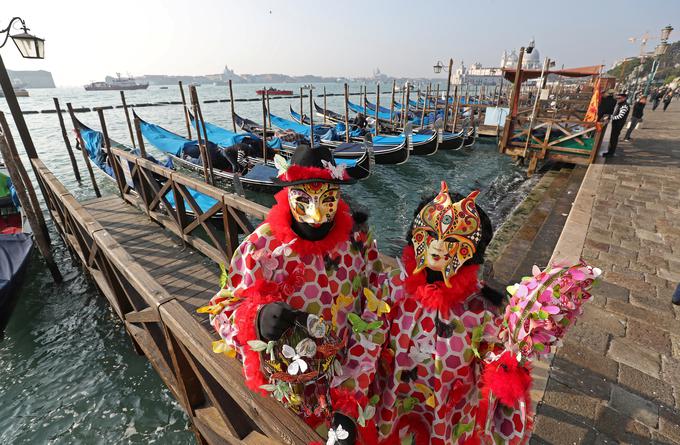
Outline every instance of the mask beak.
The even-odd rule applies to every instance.
[[[321,214],[318,208],[318,207],[315,206],[309,209],[308,208],[307,214],[314,222],[315,223],[320,223],[321,221]]]

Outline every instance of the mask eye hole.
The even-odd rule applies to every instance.
[[[438,237],[437,233],[433,230],[427,230],[426,232],[429,237],[433,239],[438,239]]]
[[[330,203],[334,203],[336,201],[335,197],[329,196],[330,197],[326,197],[323,199],[323,203],[327,204]]]
[[[298,196],[296,199],[299,203],[308,204],[310,203],[310,199],[308,197],[304,196]]]

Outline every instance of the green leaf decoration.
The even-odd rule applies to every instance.
[[[463,434],[472,432],[474,427],[474,422],[471,422],[467,423],[457,423],[453,429],[452,436],[454,442],[458,440],[458,438],[462,436]]]
[[[403,400],[403,404],[402,405],[405,413],[411,412],[418,402],[418,399],[414,397],[407,397],[407,398]]]
[[[376,394],[377,395],[373,395],[369,400],[369,404],[373,405],[374,406],[378,404],[380,400],[380,397]]]
[[[264,385],[260,385],[260,388],[266,391],[271,392],[275,391],[277,388],[277,386],[273,384],[262,384]]]
[[[533,347],[536,351],[540,352],[544,351],[545,347],[545,345],[541,343],[534,343]]]
[[[224,288],[226,286],[228,279],[228,273],[225,264],[220,263],[219,266],[221,272],[220,275],[220,288]]]
[[[549,317],[549,313],[541,309],[538,312],[538,318],[542,320],[547,320]]]
[[[247,342],[250,347],[253,351],[259,352],[264,351],[266,350],[268,345],[266,342],[259,340],[251,340]]]

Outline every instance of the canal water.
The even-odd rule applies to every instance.
[[[33,259],[17,308],[0,345],[0,444],[87,444],[136,443],[186,444],[194,441],[185,415],[146,360],[135,354],[120,322],[77,263],[73,261],[50,222],[55,255],[65,279],[63,284],[55,285],[37,254]],[[440,152],[428,157],[411,157],[407,163],[399,166],[378,165],[370,178],[343,190],[351,199],[369,209],[371,222],[382,252],[396,256],[404,243],[404,232],[422,194],[438,191],[440,180],[447,180],[450,189],[464,193],[477,189],[481,191],[478,201],[498,227],[532,186],[506,156],[499,154],[494,141],[477,143],[470,149],[453,152]],[[94,196],[81,157],[77,152],[83,183],[79,185],[74,178],[55,114],[30,114],[25,116],[40,158],[78,199]],[[42,110],[54,108],[52,97],[59,97],[63,109],[69,101],[76,107],[120,105],[119,92],[85,92],[82,88],[30,89],[30,97],[18,99],[23,110]],[[183,135],[186,131],[180,105],[136,108],[140,117]],[[147,90],[126,92],[127,102],[133,104],[180,100],[178,86],[151,87]],[[105,111],[110,137],[124,143],[130,143],[122,108]],[[204,120],[230,128],[231,123],[228,103],[202,104]],[[237,114],[259,121],[263,120],[259,101],[235,102]],[[226,99],[229,95],[226,86],[198,86],[200,100]],[[299,108],[299,99],[271,99],[272,113],[289,118],[288,107]],[[255,91],[263,85],[234,85],[235,98],[256,98]],[[97,113],[78,113],[79,120],[94,128],[99,128]],[[115,185],[97,172],[97,178],[104,193],[115,193]],[[268,206],[273,202],[271,196],[246,191],[246,196]],[[343,112],[343,97],[327,98],[328,109]],[[315,95],[325,86],[328,93],[342,93],[342,84],[316,85]],[[298,91],[301,85],[283,84],[273,86]],[[8,113],[6,103],[0,99],[0,110]],[[389,104],[389,95],[382,95],[381,104]],[[22,152],[20,141],[15,130],[14,137]],[[304,103],[305,113],[309,112],[308,98]],[[360,90],[357,84],[350,87],[354,91]],[[157,154],[147,143],[148,152]],[[350,99],[358,103],[358,95]]]

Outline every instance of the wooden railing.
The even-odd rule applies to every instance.
[[[240,364],[237,360],[212,352],[213,333],[188,312],[186,308],[129,255],[126,251],[64,187],[39,159],[33,159],[37,180],[43,188],[48,209],[60,234],[71,251],[81,261],[124,324],[136,351],[146,356],[190,418],[198,444],[277,444],[305,444],[320,438],[300,418],[273,399],[253,394],[245,385]],[[184,241],[217,261],[222,262],[229,259],[237,243],[238,230],[249,230],[247,217],[262,218],[266,212],[265,208],[134,156],[114,149],[111,160],[122,195],[127,200],[145,209],[150,218],[171,230]],[[190,188],[216,199],[215,205],[204,211],[194,205],[189,195]],[[166,195],[169,190],[185,198],[193,212],[172,209]],[[211,223],[221,211],[222,233]],[[207,241],[194,234],[198,227],[208,230]],[[226,244],[221,244],[219,238],[227,240]]]

